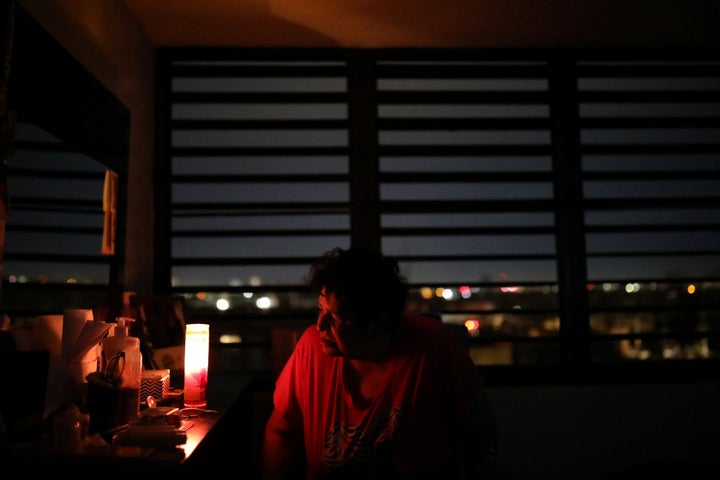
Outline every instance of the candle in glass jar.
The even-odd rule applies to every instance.
[[[184,407],[206,408],[207,404],[208,367],[209,351],[209,324],[186,324],[184,371]]]

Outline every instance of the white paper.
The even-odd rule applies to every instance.
[[[58,407],[67,401],[75,399],[84,394],[87,382],[86,375],[96,370],[100,353],[100,342],[114,324],[93,320],[92,309],[65,309],[62,315],[46,315],[38,317],[33,329],[38,343],[50,351],[49,373],[48,377],[45,416],[49,415]]]
[[[67,362],[79,362],[86,358],[89,352],[95,349],[102,339],[106,336],[113,324],[102,322],[97,322],[93,321],[92,310],[74,309],[66,309],[64,315],[63,323],[62,346],[62,358]]]
[[[80,336],[88,322],[93,320],[92,310],[86,309],[65,309],[63,315],[62,338],[62,345],[61,356],[66,361],[70,361],[72,357],[77,354],[75,346],[77,340]]]

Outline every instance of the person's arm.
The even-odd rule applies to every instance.
[[[274,409],[265,427],[265,433],[263,446],[262,475],[262,480],[284,480],[294,478],[303,478],[304,452],[302,440],[302,433],[297,429],[286,419]]]

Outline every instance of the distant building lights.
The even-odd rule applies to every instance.
[[[670,359],[674,358],[678,355],[678,351],[677,346],[665,346],[662,351],[662,355],[663,359]]]
[[[464,285],[459,287],[459,292],[462,297],[466,299],[471,297],[471,293],[472,295],[471,288],[468,286]]]
[[[696,290],[696,286],[693,284],[689,284],[687,288],[687,293],[692,295],[693,294],[694,294]]]
[[[207,299],[207,292],[197,292],[196,294],[196,298],[199,300],[203,301]]]
[[[67,284],[78,284],[77,279],[73,278],[68,278],[66,281]]]
[[[443,290],[442,294],[442,298],[443,298],[448,301],[453,299],[455,295],[452,289],[447,288]]]
[[[444,292],[445,289],[443,287],[439,287],[435,289],[435,296],[439,298],[443,298]]]
[[[467,319],[464,323],[465,326],[468,330],[471,335],[475,336],[474,333],[477,332],[480,327],[480,321],[476,319]]]
[[[230,308],[230,304],[228,300],[227,299],[221,298],[216,301],[216,308],[221,311],[225,311],[229,309]]]
[[[543,330],[548,331],[559,331],[560,323],[559,318],[555,317],[555,318],[546,319],[542,321],[542,324]]]
[[[637,293],[640,289],[640,284],[638,283],[629,283],[625,285],[625,289],[626,293]]]
[[[268,297],[264,296],[264,297],[257,298],[256,305],[259,309],[267,309],[271,307],[271,299]]]
[[[243,292],[242,294],[244,298],[249,299],[253,297],[253,292]]]
[[[423,299],[427,300],[431,299],[433,295],[433,290],[429,287],[423,287],[420,289],[420,293]]]
[[[224,344],[238,344],[242,343],[242,338],[240,335],[236,334],[224,334],[219,337],[219,343]]]

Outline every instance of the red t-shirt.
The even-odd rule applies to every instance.
[[[381,393],[364,405],[355,405],[343,382],[345,358],[326,355],[322,352],[317,329],[312,325],[302,335],[277,381],[274,399],[276,411],[303,430],[309,478],[321,479],[386,478],[404,478],[423,477],[452,478],[459,464],[456,454],[465,429],[472,428],[475,410],[471,408],[482,383],[481,378],[469,356],[449,330],[437,319],[406,314],[401,321],[396,339],[395,352],[390,360],[386,384]]]

